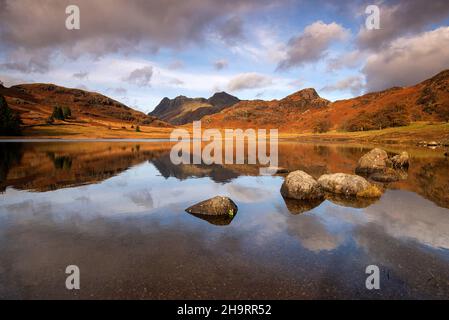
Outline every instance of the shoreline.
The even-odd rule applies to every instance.
[[[409,126],[403,127],[388,128],[381,130],[350,132],[344,132],[332,131],[324,133],[302,133],[280,132],[278,137],[279,141],[292,141],[304,143],[355,143],[372,144],[395,145],[418,145],[424,141],[428,142],[435,141],[443,147],[449,147],[449,123],[441,123],[435,124],[423,122],[415,122]],[[21,136],[0,136],[0,142],[48,142],[67,141],[78,142],[101,141],[126,141],[135,142],[170,141],[170,137],[171,131],[165,130],[157,132],[142,132],[137,134],[129,132],[122,132],[124,134],[112,135],[102,132],[97,132],[90,136],[88,132],[47,135],[40,132],[26,132]],[[227,140],[223,137],[222,141]],[[223,127],[218,130],[224,130]]]

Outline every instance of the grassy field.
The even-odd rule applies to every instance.
[[[433,124],[425,122],[415,122],[408,126],[369,131],[349,132],[332,131],[326,133],[318,134],[304,133],[306,134],[284,133],[280,134],[281,138],[290,139],[296,139],[304,141],[352,141],[387,144],[416,144],[422,141],[426,141],[449,142],[449,123],[443,123]]]
[[[305,133],[292,133],[280,132],[278,136],[282,139],[288,139],[297,140],[305,142],[352,142],[384,144],[416,144],[422,141],[426,141],[449,142],[449,123],[440,123],[434,124],[423,122],[415,122],[408,126],[378,130],[358,132],[347,132],[333,131],[321,134]],[[75,139],[139,139],[162,138],[169,138],[171,133],[174,128],[163,128],[144,126],[140,126],[140,132],[136,132],[135,128],[128,126],[124,127],[118,126],[94,126],[77,122],[52,125],[40,125],[25,127],[21,138],[26,139],[30,138],[55,139],[62,139],[66,138]],[[182,128],[191,131],[192,126],[182,126]],[[3,137],[6,139],[19,137]]]
[[[28,139],[30,138],[35,139],[62,139],[66,138],[71,139],[139,139],[162,138],[169,137],[172,128],[163,128],[144,126],[140,126],[140,132],[136,132],[135,128],[131,128],[131,126],[109,128],[106,126],[99,126],[85,125],[78,123],[72,123],[70,124],[44,125],[39,125],[27,127],[24,128],[22,136],[19,138]],[[9,138],[17,138],[19,137],[6,137]]]

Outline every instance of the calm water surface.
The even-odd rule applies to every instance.
[[[61,142],[0,143],[0,299],[64,298],[142,298],[207,299],[286,298],[449,298],[449,163],[442,150],[408,149],[412,156],[412,165],[401,181],[383,186],[387,189],[379,200],[359,202],[334,198],[309,206],[293,201],[285,201],[279,192],[284,176],[259,176],[257,165],[188,165],[174,166],[169,159],[170,143],[162,141],[134,142]],[[335,145],[318,145],[283,142],[279,146],[280,166],[293,170],[302,169],[317,178],[324,173],[353,172],[357,161],[371,147]],[[240,208],[234,219],[207,221],[186,213],[184,209],[197,202],[216,195],[230,196]],[[65,290],[65,267],[73,264],[79,266],[81,273],[81,291]],[[370,291],[365,288],[365,268],[372,264],[379,266],[381,273],[381,290]],[[403,150],[386,148],[390,153]]]

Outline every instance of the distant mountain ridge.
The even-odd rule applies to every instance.
[[[170,129],[175,125],[183,125],[202,119],[203,128],[243,128],[277,129],[281,132],[292,133],[324,132],[333,130],[340,131],[360,131],[384,129],[388,127],[407,125],[412,122],[420,122],[449,121],[449,70],[444,70],[436,75],[415,85],[407,87],[395,87],[378,92],[368,93],[358,97],[332,102],[321,98],[314,88],[302,89],[280,100],[241,100],[225,92],[219,92],[207,99],[179,96],[173,99],[164,98],[149,116],[117,101],[98,93],[41,83],[17,85],[9,88],[0,85],[0,95],[4,95],[9,106],[20,114],[26,128],[39,126],[45,130],[54,128],[55,134],[65,134],[57,128],[65,126],[65,130],[76,125],[83,127],[105,128],[111,133],[126,134],[126,130],[133,131],[137,125]],[[51,124],[46,123],[55,106],[70,106],[73,117]]]
[[[161,101],[149,115],[170,123],[174,125],[183,125],[200,119],[205,116],[217,113],[240,102],[240,99],[225,92],[218,92],[209,98],[189,98],[182,95],[172,99],[165,97]]]

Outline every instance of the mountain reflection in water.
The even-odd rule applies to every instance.
[[[1,143],[0,172],[0,298],[320,298],[449,298],[449,163],[440,150],[406,148],[412,158],[410,167],[403,180],[385,185],[386,191],[380,199],[363,201],[338,197],[312,203],[283,199],[279,191],[284,176],[259,176],[259,165],[173,165],[169,158],[171,142],[79,142]],[[322,174],[339,172],[353,173],[357,161],[371,146],[320,145],[279,142],[279,166],[291,170],[302,170],[317,178]],[[217,221],[188,214],[183,210],[194,203],[216,195],[230,196],[239,205],[239,213],[231,218]],[[65,267],[71,264],[79,265],[82,273],[82,288],[76,296],[64,289]],[[381,291],[365,290],[365,267],[376,263],[381,269]],[[403,148],[384,147],[389,152],[400,152]]]

